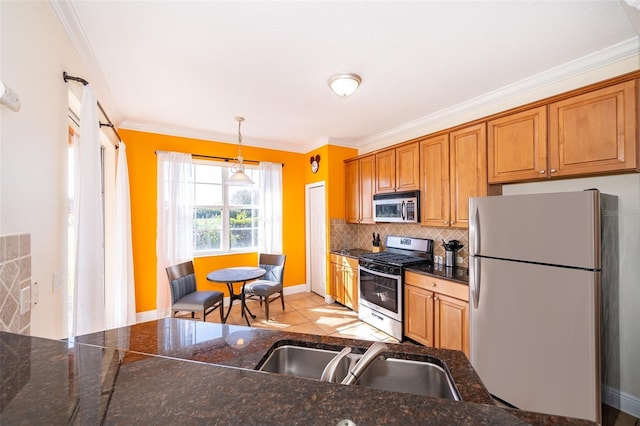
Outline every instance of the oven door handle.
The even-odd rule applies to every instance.
[[[393,275],[378,271],[374,271],[366,268],[362,266],[359,266],[359,270],[373,275],[380,276],[396,280],[400,277],[397,275]]]

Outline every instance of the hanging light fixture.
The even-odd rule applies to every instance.
[[[241,124],[244,120],[244,117],[239,116],[234,118],[238,123],[238,156],[236,159],[237,163],[230,168],[233,174],[224,182],[228,185],[253,185],[254,183],[250,177],[245,174],[244,170],[242,153],[241,148],[242,145]]]
[[[341,97],[347,97],[354,93],[359,86],[361,82],[361,78],[358,74],[352,73],[339,73],[330,77],[328,83],[332,91],[337,95]]]

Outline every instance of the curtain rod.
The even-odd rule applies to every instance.
[[[193,157],[211,159],[215,159],[225,161],[225,162],[236,161],[236,158],[225,157],[215,156],[196,154],[191,154]],[[247,162],[251,163],[258,164],[261,162],[258,160],[243,159],[243,162]],[[159,152],[167,152],[165,151],[160,151],[156,150],[155,152],[156,156]],[[285,165],[284,163],[280,163],[283,168]]]
[[[99,127],[109,127],[114,132],[118,139],[118,141],[123,141],[119,134],[114,125],[106,113],[99,101],[97,101],[97,105],[100,110],[104,116],[107,120],[107,124],[99,121]],[[66,83],[70,80],[80,82],[85,86],[89,84],[88,81],[80,77],[70,76],[65,70],[63,73],[63,79]],[[115,144],[116,149],[119,147]]]

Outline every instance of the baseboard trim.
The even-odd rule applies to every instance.
[[[634,396],[616,389],[614,389],[608,386],[604,386],[603,393],[603,402],[608,405],[640,419],[640,399]]]
[[[150,310],[136,313],[136,322],[138,323],[150,321],[158,319],[156,310]],[[284,287],[284,294],[287,295],[305,292],[307,292],[307,284],[300,284],[293,286],[288,286]],[[229,297],[225,297],[224,302],[226,307],[229,306]]]
[[[140,312],[136,313],[136,322],[138,323],[150,321],[158,319],[157,318],[157,311],[155,310],[152,310],[148,311]]]

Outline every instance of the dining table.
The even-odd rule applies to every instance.
[[[225,324],[233,306],[234,300],[241,300],[241,306],[242,316],[244,316],[248,326],[250,326],[248,315],[255,319],[256,316],[250,311],[246,304],[244,291],[246,283],[260,278],[266,274],[266,270],[258,267],[229,267],[213,271],[207,274],[207,280],[216,283],[221,283],[226,284],[230,295],[230,302],[228,310],[224,317],[223,321]],[[235,293],[235,285],[241,284],[239,293]]]

